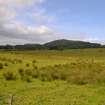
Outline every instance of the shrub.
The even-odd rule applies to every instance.
[[[38,61],[34,60],[33,59],[32,63],[36,63]]]
[[[6,63],[3,65],[8,66],[8,64]]]
[[[32,82],[31,78],[32,77],[25,75],[23,79],[24,81],[28,82]]]
[[[31,69],[26,69],[25,71],[25,75],[27,75],[32,76],[32,72],[33,73]]]
[[[18,63],[22,63],[23,62],[20,58],[18,61],[17,59]]]
[[[32,77],[34,78],[38,78],[40,73],[39,72],[36,68],[34,71],[33,69]]]
[[[16,80],[16,76],[17,75],[13,74],[13,72],[7,72],[3,74],[4,78],[7,80]]]
[[[29,67],[31,65],[27,63],[26,66]]]
[[[48,81],[48,77],[46,72],[42,70],[41,70],[39,75],[39,79],[42,81]]]
[[[31,77],[30,76],[32,75],[32,71],[29,69],[24,70],[24,68],[23,70],[22,68],[18,70],[19,73],[21,77],[21,80],[28,81],[26,82],[31,82]]]
[[[38,68],[38,67],[34,65],[33,66],[33,67],[36,71]]]
[[[15,64],[15,61],[11,61],[12,64]]]
[[[33,81],[29,78],[26,78],[27,83],[28,82],[32,82]]]
[[[19,69],[18,71],[21,77],[22,76],[24,75],[24,69]]]
[[[94,83],[105,83],[105,79],[104,74],[105,76],[105,69],[104,71],[105,65],[101,65],[98,63],[91,64],[91,62],[77,62],[79,63],[74,62],[76,63],[65,64],[61,65],[60,63],[60,65],[48,66],[40,68],[36,67],[38,66],[33,66],[33,68],[29,69],[31,68],[23,69],[19,69],[19,71],[18,71],[20,75],[22,80],[29,81],[31,81],[31,78],[36,78],[42,80],[40,81],[44,81],[61,80],[66,81],[73,84],[82,85]]]
[[[3,69],[3,65],[4,64],[0,63],[0,69]]]

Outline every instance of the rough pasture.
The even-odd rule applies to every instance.
[[[105,53],[105,49],[75,49],[75,50],[53,51],[44,50],[36,51],[0,51],[0,105],[8,105],[8,98],[9,100],[11,93],[13,96],[13,105],[104,105],[105,103]]]

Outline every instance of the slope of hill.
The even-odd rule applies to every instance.
[[[59,40],[55,40],[41,45],[42,44],[31,44],[17,45],[13,46],[15,45],[10,45],[0,46],[0,49],[3,49],[14,50],[12,49],[17,50],[36,50],[39,49],[37,50],[41,49],[56,50],[72,49],[76,49],[91,48],[100,48],[105,46],[101,46],[103,45],[97,43],[93,43],[81,41],[77,41],[62,39]]]
[[[85,48],[100,48],[101,46],[101,44],[95,43],[86,42],[80,41],[76,41],[70,40],[60,39],[62,40],[57,40],[49,42],[43,45],[49,49],[72,49]]]

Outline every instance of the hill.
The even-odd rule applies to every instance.
[[[76,41],[70,40],[60,39],[62,40],[57,40],[49,42],[43,45],[49,49],[73,49],[86,48],[100,48],[101,46],[101,44],[95,43],[86,42],[82,41]]]
[[[10,45],[0,46],[0,49],[4,49],[8,50],[6,49],[11,50],[37,50],[44,49],[53,50],[57,50],[72,49],[76,49],[91,48],[100,48],[105,47],[105,46],[101,46],[103,45],[97,43],[93,43],[81,41],[77,41],[62,39],[58,40],[56,40],[48,42],[49,43],[41,44],[31,44],[17,45]]]

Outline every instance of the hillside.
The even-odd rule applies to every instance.
[[[45,44],[43,45],[49,49],[73,49],[86,48],[100,48],[101,46],[101,44],[95,43],[86,42],[82,41],[78,41],[68,40],[63,39],[59,40],[56,40]]]
[[[0,46],[0,49],[4,49],[13,50],[11,49],[18,50],[36,50],[39,49],[37,50],[41,49],[56,50],[72,49],[76,49],[91,48],[100,48],[105,46],[101,46],[103,45],[97,43],[93,43],[81,41],[76,41],[70,40],[62,39],[60,40],[56,40],[43,44],[31,44],[17,45],[10,45]]]

